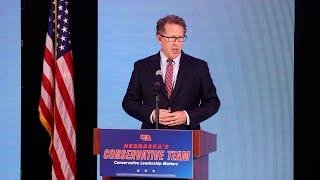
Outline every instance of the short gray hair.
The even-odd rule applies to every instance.
[[[184,31],[184,35],[185,35],[187,30],[186,28],[186,24],[183,18],[180,17],[175,15],[168,15],[164,17],[159,19],[157,22],[156,30],[157,32],[155,33],[160,34],[161,34],[165,33],[165,29],[164,28],[165,24],[174,24],[181,25],[183,27]]]

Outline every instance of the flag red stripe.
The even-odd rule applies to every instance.
[[[75,176],[76,173],[76,158],[75,153],[73,150],[71,143],[69,139],[64,125],[61,118],[60,114],[57,109],[58,109],[57,104],[55,104],[55,109],[56,109],[55,113],[55,117],[56,131],[57,131],[59,135],[60,141],[63,147],[65,152],[72,171]]]
[[[39,105],[41,109],[42,114],[47,121],[48,123],[51,127],[52,130],[54,128],[52,128],[53,126],[53,119],[52,115],[53,116],[48,108],[45,104],[43,99],[40,96],[40,100]],[[48,132],[51,133],[52,135],[52,132]]]
[[[64,81],[61,75],[59,68],[57,68],[56,71],[56,80],[60,93],[65,105],[68,112],[70,118],[72,122],[73,128],[76,129],[75,115],[75,111],[74,106],[71,99],[70,95],[67,90],[66,85],[65,87]]]
[[[58,180],[65,180],[65,178],[63,172],[61,168],[61,164],[58,157],[57,153],[54,146],[53,146],[51,155],[52,153],[53,169],[55,174]]]
[[[49,51],[47,47],[46,46],[44,54],[44,58],[48,65],[50,66],[53,71],[54,69],[54,67],[55,63],[52,57],[52,53]]]
[[[49,98],[54,99],[54,91],[52,85],[51,87],[51,83],[50,80],[46,77],[44,73],[42,75],[42,87],[44,87],[44,88],[47,92],[47,94],[51,97]]]
[[[73,65],[72,54],[70,50],[69,52],[67,52],[64,56],[65,61],[68,67],[70,73],[72,77],[73,80],[74,76],[74,70]]]

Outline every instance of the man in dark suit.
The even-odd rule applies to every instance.
[[[131,78],[125,95],[122,104],[123,108],[128,114],[142,122],[142,128],[147,129],[154,129],[156,126],[155,119],[155,101],[154,88],[155,82],[159,81],[156,76],[156,72],[160,70],[164,73],[160,81],[159,106],[159,128],[166,129],[182,129],[191,130],[200,129],[200,123],[215,114],[218,110],[220,106],[220,101],[216,93],[216,89],[211,78],[208,67],[207,62],[185,54],[182,50],[183,45],[186,38],[186,25],[183,19],[174,15],[170,15],[158,20],[157,25],[157,39],[161,47],[160,52],[144,59],[135,62]]]

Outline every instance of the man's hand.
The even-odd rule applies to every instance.
[[[172,112],[170,110],[164,109],[160,109],[159,112],[159,123],[165,125],[170,126],[174,126],[178,125],[185,124],[187,119],[186,115],[184,111],[180,111]]]

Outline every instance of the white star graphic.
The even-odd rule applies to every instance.
[[[67,38],[62,35],[60,39],[61,39],[61,40],[63,43],[66,39]]]
[[[63,21],[65,22],[63,23],[68,23],[68,19],[66,18],[65,17]]]
[[[62,45],[61,44],[59,48],[61,51],[64,50],[64,46]]]
[[[62,29],[63,32],[66,32],[67,30],[66,26],[65,28],[64,26]]]

